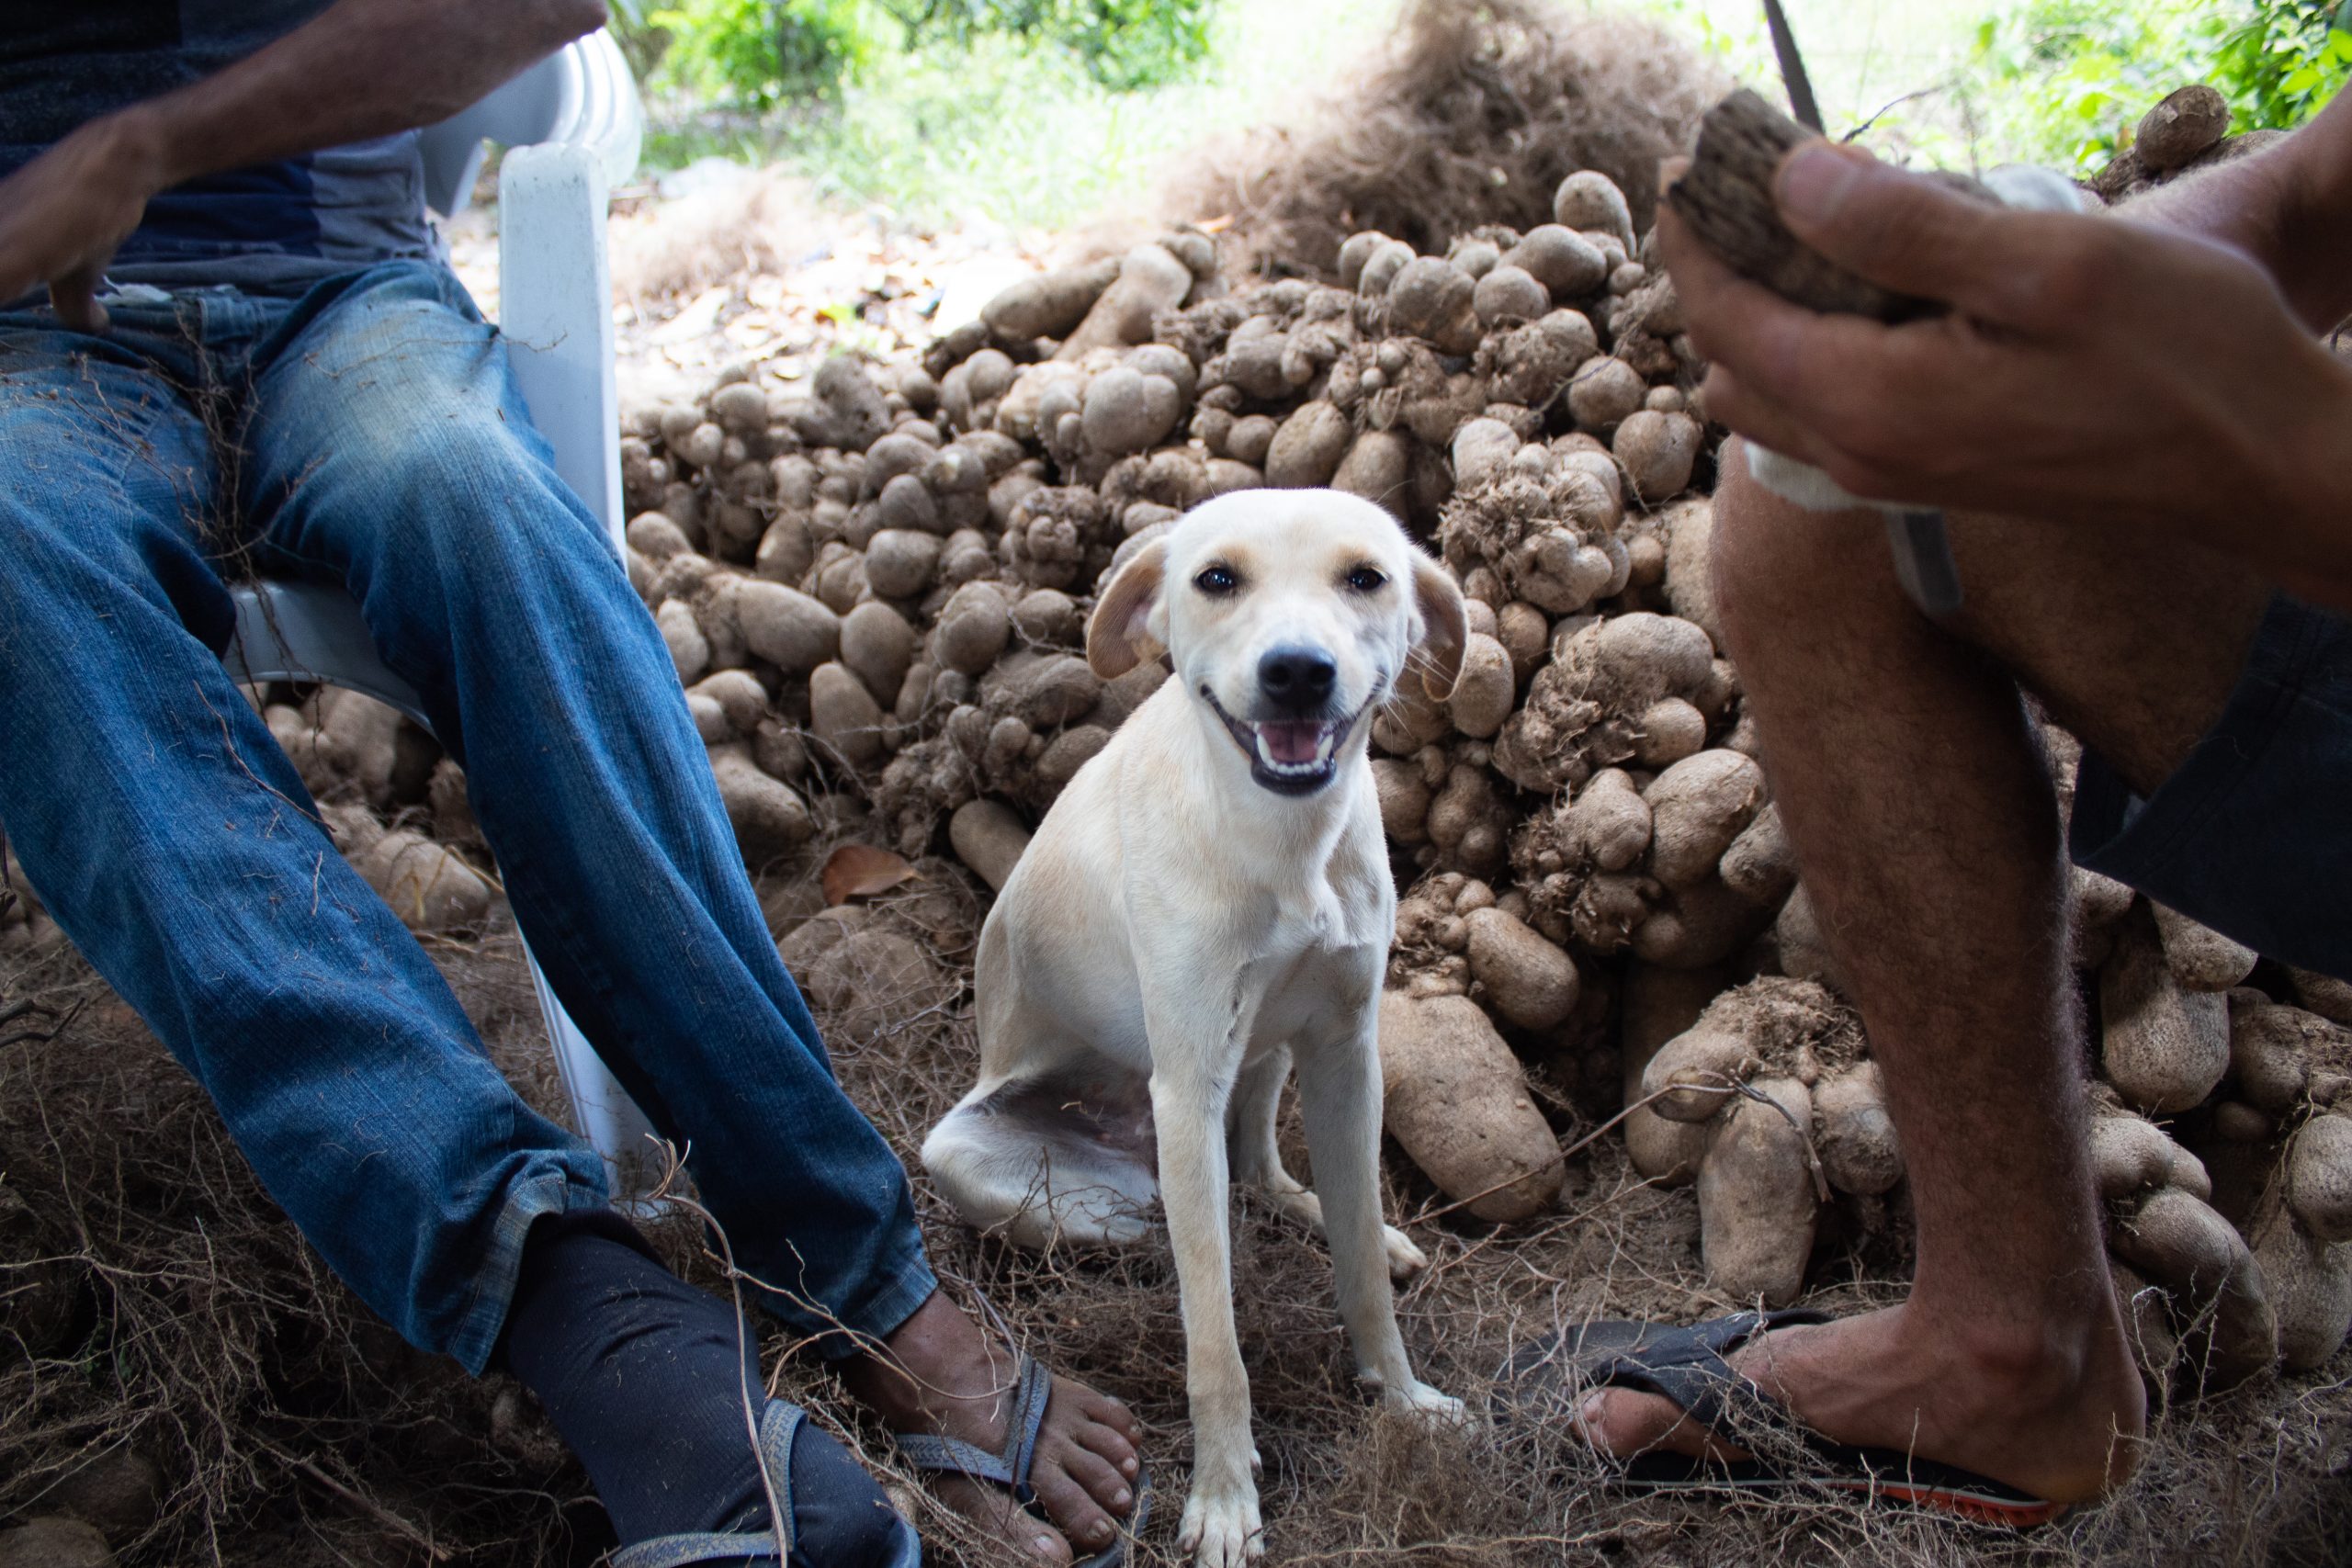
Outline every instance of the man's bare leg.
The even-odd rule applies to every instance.
[[[2050,783],[2016,693],[2020,680],[2143,791],[2171,771],[2220,713],[2252,641],[2267,593],[2260,583],[2210,558],[1988,519],[1952,520],[1968,607],[1946,627],[1929,622],[1900,592],[1877,513],[1810,514],[1761,491],[1732,457],[1717,499],[1716,584],[1727,650],[1741,669],[1772,785],[1830,945],[1862,1011],[1907,1163],[1917,1224],[1917,1265],[1910,1300],[1897,1308],[1765,1337],[1734,1361],[1823,1434],[1960,1465],[2058,1502],[2096,1497],[2130,1472],[2144,1421],[2143,1392],[2120,1331],[2085,1146],[2083,1043],[2064,955],[2065,866]],[[1583,1419],[1597,1442],[1622,1454],[1660,1445],[1696,1453],[1704,1439],[1662,1398],[1615,1390],[1587,1401]]]

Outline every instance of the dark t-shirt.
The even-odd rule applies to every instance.
[[[408,132],[203,177],[158,195],[107,270],[111,281],[171,287],[228,283],[259,292],[296,290],[324,276],[393,257],[431,255],[416,133]],[[0,0],[0,175],[15,170],[87,120],[200,80],[286,33],[326,8],[322,0]]]

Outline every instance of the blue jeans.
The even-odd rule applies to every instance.
[[[411,1341],[481,1371],[499,1338],[525,1235],[537,1216],[607,1202],[602,1163],[582,1141],[529,1111],[494,1068],[447,984],[395,916],[336,854],[293,767],[218,662],[233,621],[222,578],[243,551],[271,575],[311,573],[351,591],[388,665],[415,686],[441,741],[467,770],[469,797],[522,928],[562,1003],[659,1130],[684,1148],[699,1191],[778,1315],[845,1355],[845,1328],[883,1336],[933,1292],[902,1167],[839,1088],[810,1014],[771,942],[663,642],[591,514],[558,479],[510,377],[504,345],[446,269],[401,261],[332,279],[292,299],[207,289],[115,307],[107,336],[74,333],[44,309],[0,313],[0,820],[52,918],[208,1090],[262,1181],[342,1279]]]

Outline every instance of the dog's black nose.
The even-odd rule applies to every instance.
[[[1303,714],[1327,704],[1336,679],[1336,663],[1329,654],[1318,649],[1295,646],[1273,649],[1262,656],[1259,667],[1259,683],[1265,697],[1275,705]]]

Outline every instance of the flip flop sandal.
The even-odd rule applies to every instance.
[[[1795,1490],[1826,1491],[1929,1508],[1973,1522],[2029,1529],[2054,1521],[2071,1509],[1970,1471],[1891,1450],[1839,1444],[1805,1427],[1781,1402],[1733,1370],[1725,1357],[1772,1328],[1831,1321],[1828,1314],[1806,1309],[1768,1313],[1742,1312],[1686,1327],[1621,1321],[1598,1321],[1523,1346],[1498,1372],[1507,1418],[1548,1422],[1566,1420],[1588,1393],[1600,1388],[1623,1388],[1665,1397],[1724,1445],[1754,1450],[1758,1438],[1777,1434],[1801,1447],[1805,1458],[1794,1463],[1760,1457],[1729,1461],[1655,1450],[1621,1461],[1621,1484],[1638,1492],[1721,1488],[1753,1493]]]
[[[774,1399],[764,1407],[760,1425],[760,1448],[784,1522],[785,1558],[779,1558],[776,1531],[686,1533],[651,1539],[616,1550],[608,1561],[608,1568],[689,1568],[699,1564],[748,1562],[794,1568],[826,1568],[808,1560],[798,1540],[798,1520],[794,1498],[791,1462],[795,1440],[807,1416],[802,1408]],[[898,1540],[888,1568],[921,1568],[922,1559],[919,1538],[910,1525],[894,1515]]]
[[[1052,1375],[1024,1351],[1020,1357],[1005,1448],[994,1455],[955,1438],[925,1435],[896,1436],[895,1444],[910,1467],[920,1472],[959,1475],[1005,1488],[1023,1508],[1040,1520],[1051,1523],[1029,1482],[1035,1448],[1051,1393]],[[1116,1568],[1125,1562],[1130,1542],[1139,1539],[1148,1517],[1151,1492],[1148,1468],[1139,1464],[1133,1510],[1107,1549],[1073,1564],[1073,1568]]]

